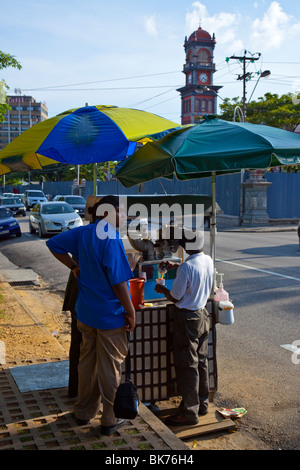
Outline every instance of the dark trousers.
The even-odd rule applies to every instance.
[[[70,397],[76,397],[78,394],[78,368],[80,353],[80,347],[82,339],[82,335],[77,326],[77,320],[74,311],[71,311],[71,339],[69,353],[69,374],[68,393]]]
[[[183,414],[187,416],[198,416],[199,410],[204,411],[208,408],[209,390],[208,365],[208,337],[210,326],[210,320],[208,312],[205,308],[194,311],[184,309],[180,309],[175,306],[173,330],[173,341],[174,361],[178,391],[182,398],[180,409]]]

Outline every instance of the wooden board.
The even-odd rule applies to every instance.
[[[225,418],[217,411],[217,407],[212,403],[209,403],[209,409],[207,414],[199,417],[199,421],[197,425],[179,426],[168,426],[177,437],[181,439],[189,438],[210,433],[221,431],[231,431],[236,429],[236,425],[234,421],[229,418]],[[164,422],[167,417],[176,413],[178,408],[168,408],[170,409],[165,409],[155,412],[156,416]]]

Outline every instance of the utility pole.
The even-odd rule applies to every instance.
[[[239,80],[243,80],[243,109],[244,121],[246,117],[246,83],[247,79],[251,76],[251,72],[246,72],[246,63],[249,61],[253,63],[260,58],[261,54],[259,53],[255,53],[259,56],[257,57],[252,56],[254,55],[248,56],[246,56],[247,52],[248,51],[244,50],[244,55],[242,56],[231,56],[230,59],[233,59],[238,60],[243,63],[243,75],[239,75],[237,79]]]

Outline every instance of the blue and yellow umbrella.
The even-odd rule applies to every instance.
[[[45,166],[57,163],[62,163],[79,165],[109,161],[121,161],[135,152],[137,143],[159,139],[172,128],[180,128],[179,124],[173,122],[154,114],[139,110],[114,106],[87,106],[66,111],[54,117],[39,123],[27,130],[0,151],[0,176],[15,171],[26,171],[36,169],[40,169]]]

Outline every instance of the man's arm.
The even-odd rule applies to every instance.
[[[155,287],[155,291],[158,293],[164,294],[166,298],[170,301],[174,303],[178,302],[181,299],[176,299],[170,294],[170,290],[167,287],[160,284],[157,284]]]
[[[180,266],[180,263],[178,262],[162,261],[159,265],[159,269],[166,269],[167,271],[171,270]]]
[[[126,330],[130,332],[134,330],[135,326],[135,309],[133,305],[130,297],[128,288],[127,283],[127,281],[124,281],[120,283],[112,286],[112,288],[115,294],[124,308],[126,313],[125,316],[125,326]]]

